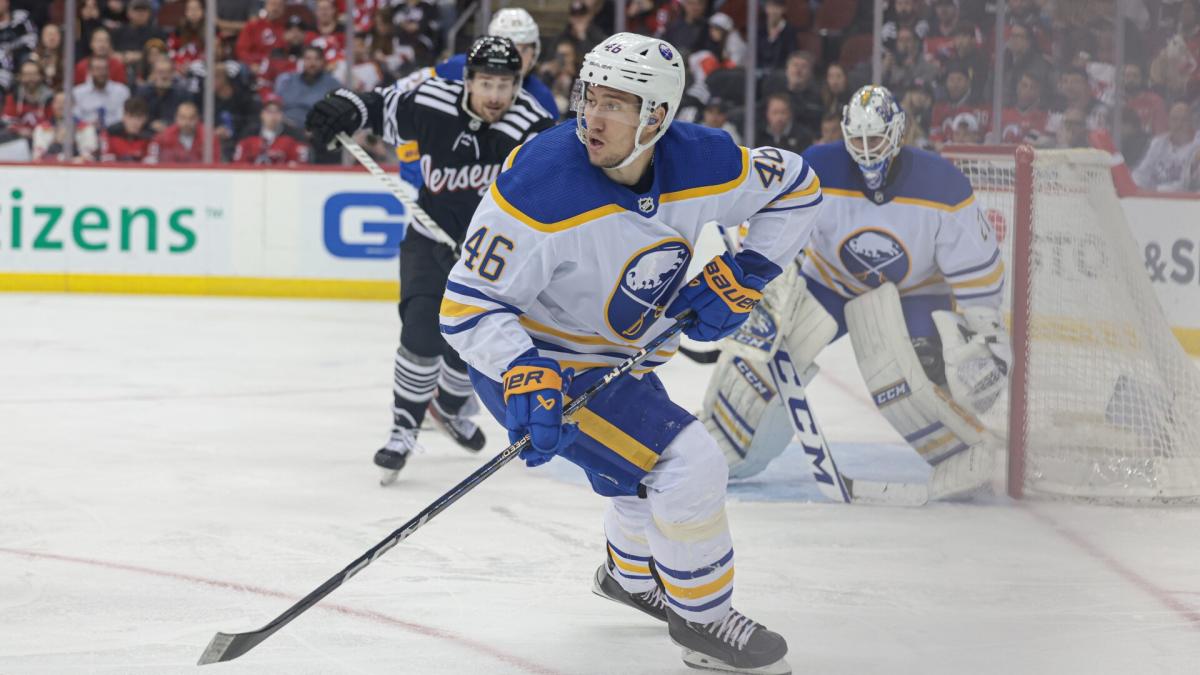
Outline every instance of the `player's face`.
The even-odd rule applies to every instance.
[[[590,163],[601,168],[614,168],[633,152],[635,134],[639,125],[641,100],[635,95],[600,86],[590,86],[586,89],[582,113],[586,122],[586,146]]]
[[[516,45],[522,61],[522,75],[528,75],[533,65],[536,52],[536,45],[533,43],[524,43]]]
[[[469,100],[469,105],[472,111],[487,123],[493,123],[499,120],[511,105],[514,97],[515,85],[513,77],[506,75],[478,73],[468,80]]]

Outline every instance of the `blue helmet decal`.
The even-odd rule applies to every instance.
[[[611,330],[625,340],[634,341],[642,337],[662,314],[677,289],[684,279],[692,254],[690,246],[683,239],[667,239],[644,248],[634,254],[624,266],[615,286],[609,296],[605,311],[607,324]]]
[[[899,285],[908,275],[911,270],[911,260],[905,248],[895,236],[886,230],[877,228],[864,228],[856,231],[844,239],[838,249],[839,258],[845,269],[849,271],[858,282],[870,288],[876,288],[888,282]]]

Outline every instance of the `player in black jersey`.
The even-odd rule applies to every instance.
[[[555,123],[521,87],[521,57],[515,45],[507,38],[488,35],[477,40],[468,52],[464,82],[432,78],[404,94],[389,88],[367,93],[338,89],[312,107],[305,124],[316,144],[329,144],[339,132],[353,133],[366,127],[394,145],[403,138],[419,142],[423,182],[417,202],[444,231],[460,243],[477,205],[498,174],[505,159],[514,148]],[[401,297],[398,310],[402,322],[400,344],[395,356],[393,422],[390,440],[375,455],[375,463],[384,469],[383,485],[393,481],[413,448],[427,408],[448,434],[466,448],[477,452],[484,446],[484,435],[470,417],[474,402],[466,365],[439,334],[439,309],[448,274],[457,257],[448,246],[438,243],[414,221],[400,247]]]

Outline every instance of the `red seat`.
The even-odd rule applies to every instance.
[[[158,15],[156,19],[156,24],[162,28],[168,30],[174,29],[183,19],[186,4],[186,0],[169,0],[160,7]]]
[[[838,61],[841,66],[848,71],[857,64],[870,61],[872,57],[874,39],[872,34],[860,34],[847,37],[841,45]]]
[[[820,36],[813,32],[798,32],[796,35],[796,46],[798,50],[808,52],[814,56],[819,62],[822,57],[822,41]]]
[[[814,27],[820,34],[839,33],[848,27],[854,18],[857,10],[858,0],[826,0],[821,3],[816,11],[814,19]]]
[[[790,24],[798,31],[805,31],[812,27],[813,19],[812,12],[807,3],[801,2],[788,3],[787,18]]]

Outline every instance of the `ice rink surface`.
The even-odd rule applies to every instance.
[[[371,456],[385,438],[397,325],[393,305],[378,303],[0,294],[0,673],[189,673],[214,632],[255,630],[366,550],[483,462],[430,430],[421,437],[428,451],[412,459],[396,485],[380,489]],[[803,454],[791,450],[753,483],[731,486],[730,514],[738,558],[736,606],[788,638],[794,673],[1133,675],[1200,672],[1200,509],[1121,508],[1055,503],[934,504],[913,509],[849,506],[823,502],[804,469]],[[236,662],[204,667],[210,673],[688,673],[662,625],[590,593],[590,577],[603,558],[602,499],[589,492],[576,469],[558,460],[537,471],[510,465],[300,618]],[[822,356],[824,372],[810,397],[847,473],[889,477],[921,473],[921,465],[874,413],[844,344]],[[680,357],[660,371],[677,400],[697,409],[708,372]],[[502,431],[489,420],[487,458],[501,450]]]

